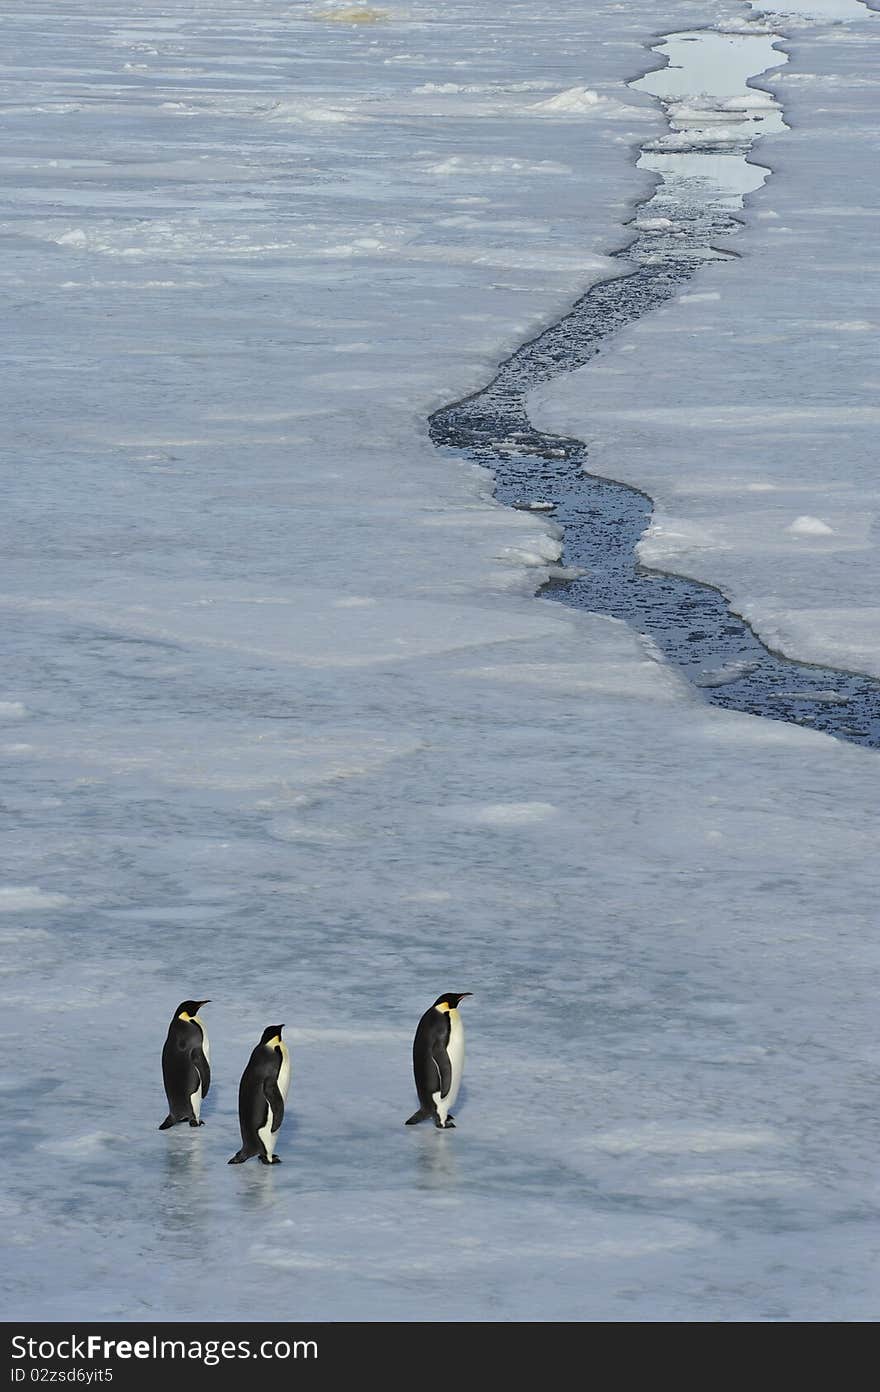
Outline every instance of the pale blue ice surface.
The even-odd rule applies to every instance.
[[[8,1318],[239,1319],[282,1318],[728,1320],[873,1318],[877,1239],[876,755],[800,730],[706,708],[625,626],[531,597],[559,554],[552,521],[495,506],[488,478],[431,451],[424,422],[601,276],[651,175],[634,167],[639,144],[666,129],[651,98],[628,91],[662,22],[655,4],[531,7],[409,4],[366,26],[326,17],[334,5],[164,3],[162,7],[2,4],[9,67],[3,100],[8,383],[3,601],[6,613],[3,925],[5,1310]],[[441,990],[466,990],[468,1057],[456,1131],[402,1127],[414,1104],[408,1053],[417,1017]],[[295,1067],[278,1168],[233,1168],[236,1081],[263,1024],[285,1019]],[[202,1129],[162,1133],[161,1044],[175,1004],[205,995],[215,1078]],[[844,31],[791,27],[789,77],[846,53],[836,97],[860,102],[877,36],[861,19]],[[737,343],[706,320],[692,382],[724,379]],[[664,32],[744,16],[737,5],[668,1]],[[796,160],[788,133],[789,198],[813,207],[826,167]],[[849,574],[815,555],[798,569],[847,607]],[[745,256],[757,223],[739,239],[741,294],[760,269]],[[849,435],[838,433],[834,469],[851,486]],[[791,86],[806,142],[817,104]],[[821,277],[847,279],[849,265],[825,258]],[[871,409],[868,374],[849,385]]]

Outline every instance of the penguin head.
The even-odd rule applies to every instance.
[[[188,1000],[181,1003],[177,1008],[175,1014],[175,1018],[188,1022],[196,1016],[201,1006],[211,1002],[208,1000]]]
[[[469,992],[463,993],[447,993],[439,997],[434,1003],[434,1007],[442,1012],[446,1012],[457,1008],[461,1000],[473,994]]]
[[[268,1026],[263,1032],[260,1042],[263,1045],[271,1047],[280,1045],[281,1041],[281,1033],[284,1027],[283,1023],[282,1025]]]

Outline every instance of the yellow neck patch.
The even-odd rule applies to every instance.
[[[443,1002],[438,1004],[435,1008],[442,1013],[450,1012],[450,1007],[447,1002]]]
[[[185,1022],[191,1022],[192,1018],[187,1012],[184,1011],[179,1014],[178,1018]]]

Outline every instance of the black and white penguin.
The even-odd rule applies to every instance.
[[[464,1062],[464,1033],[458,1005],[470,992],[445,994],[439,997],[420,1019],[413,1043],[413,1063],[416,1088],[421,1106],[404,1124],[412,1125],[432,1117],[437,1128],[455,1127],[451,1111],[459,1092]]]
[[[166,1129],[177,1123],[188,1122],[193,1127],[201,1126],[200,1113],[202,1101],[209,1091],[211,1077],[209,1043],[204,1023],[197,1012],[209,1000],[187,1000],[179,1005],[171,1021],[162,1055],[163,1079],[170,1112],[158,1129]]]
[[[291,1072],[289,1051],[281,1036],[283,1024],[265,1028],[258,1045],[253,1050],[240,1082],[239,1093],[239,1116],[242,1141],[242,1148],[229,1160],[228,1164],[239,1164],[257,1155],[264,1164],[278,1164],[281,1160],[274,1153],[277,1134],[283,1119]]]

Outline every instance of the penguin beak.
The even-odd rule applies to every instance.
[[[459,993],[459,1002],[465,998],[474,995],[470,992],[466,992],[464,993]]]

